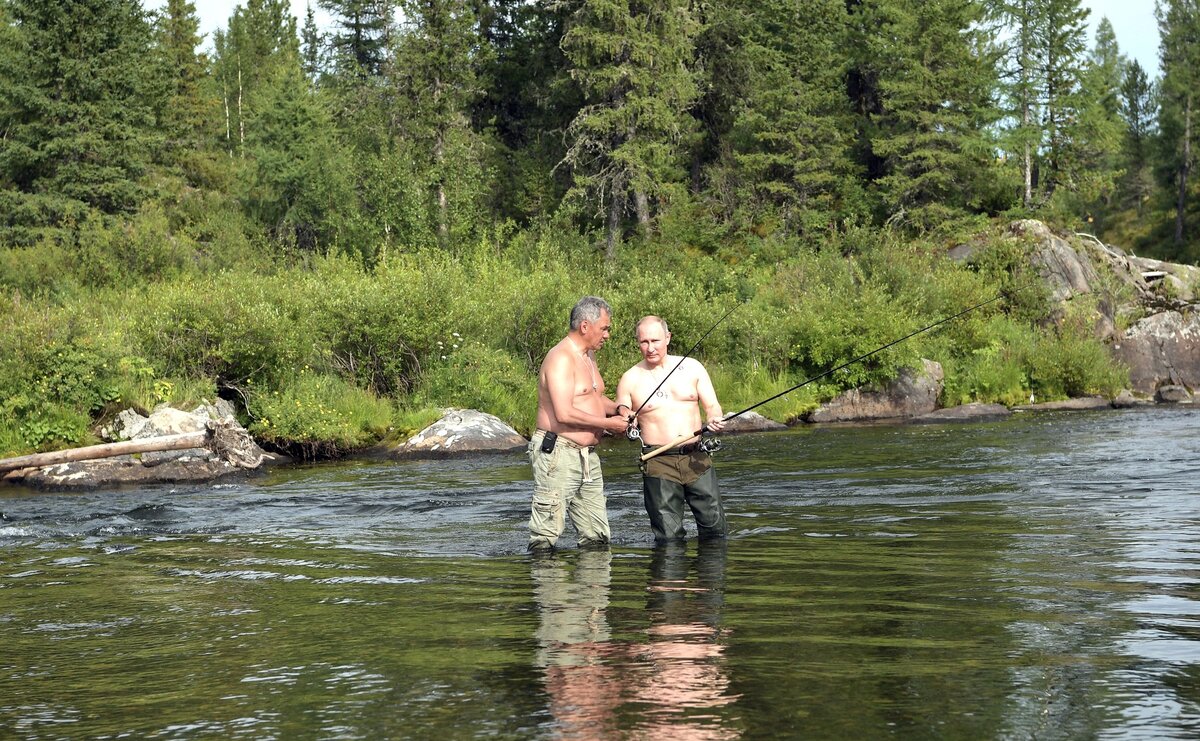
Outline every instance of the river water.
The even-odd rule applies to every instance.
[[[614,537],[611,551],[578,551],[570,538],[555,556],[531,557],[523,552],[530,486],[528,465],[522,454],[469,461],[356,463],[283,468],[233,483],[60,494],[0,488],[0,738],[88,738],[512,738],[733,739],[740,738],[1155,739],[1200,737],[1200,410],[1180,407],[1081,413],[1033,413],[982,424],[826,427],[727,438],[717,463],[732,530],[728,541],[655,549],[641,508],[639,480],[631,444],[614,439],[602,450]]]

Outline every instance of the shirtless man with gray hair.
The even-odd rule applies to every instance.
[[[629,422],[619,412],[619,406],[604,395],[605,387],[593,355],[609,338],[612,325],[610,307],[602,298],[588,296],[579,300],[571,312],[569,333],[547,353],[538,375],[538,405],[536,428],[528,449],[534,477],[534,491],[531,508],[529,550],[540,550],[554,547],[565,528],[565,516],[569,513],[581,546],[605,546],[611,540],[602,475],[596,447],[605,431],[620,435],[626,431]]]
[[[616,396],[617,406],[639,409],[637,422],[644,445],[643,452],[683,440],[682,444],[642,463],[644,503],[656,541],[684,540],[683,505],[685,501],[693,513],[700,538],[724,537],[728,529],[710,454],[700,447],[700,438],[692,434],[703,427],[716,433],[724,428],[722,409],[706,369],[696,359],[668,355],[671,335],[664,320],[656,316],[646,316],[637,323],[636,336],[643,360],[628,370],[619,381]],[[707,421],[702,424],[701,408]]]

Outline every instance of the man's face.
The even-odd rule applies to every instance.
[[[647,363],[653,366],[664,363],[667,355],[670,334],[664,331],[661,323],[657,321],[651,321],[640,324],[637,331],[637,338],[640,350]]]
[[[609,313],[602,310],[599,318],[594,322],[584,319],[580,324],[580,333],[589,349],[598,350],[609,337],[612,325]]]

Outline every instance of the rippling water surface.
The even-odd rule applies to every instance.
[[[571,543],[551,557],[523,553],[531,481],[523,455],[455,462],[363,463],[280,469],[235,483],[62,494],[0,488],[0,737],[28,738],[879,738],[1196,738],[1200,731],[1200,409],[1156,409],[1029,414],[989,424],[810,428],[727,439],[717,465],[733,533],[727,542],[654,549],[641,507],[639,479],[629,444],[613,440],[603,452],[615,542],[611,551],[578,551]]]

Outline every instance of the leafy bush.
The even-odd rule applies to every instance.
[[[525,368],[523,364],[504,351],[486,347],[477,342],[468,342],[454,349],[448,337],[445,355],[427,368],[415,399],[419,403],[429,406],[447,406],[475,409],[492,414],[519,430],[528,431],[535,418],[537,401],[536,380]]]
[[[256,418],[247,429],[256,437],[285,450],[290,454],[306,459],[340,454],[367,446],[382,438],[391,423],[392,413],[391,404],[334,376],[315,373],[305,367],[292,379],[276,390],[258,389],[250,397],[251,412]]]

